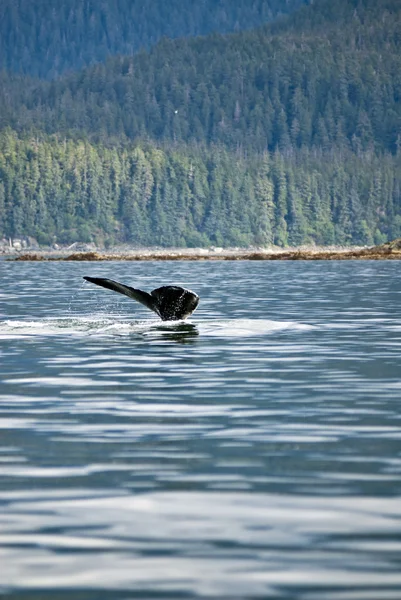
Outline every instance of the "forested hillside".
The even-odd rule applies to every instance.
[[[371,149],[395,152],[401,143],[401,3],[397,0],[365,0],[361,3],[354,0],[337,0],[339,21],[324,20],[325,8],[333,3],[322,0],[300,12],[299,21],[309,23],[307,28],[295,27],[292,20],[276,29],[268,27],[226,36],[216,35],[194,39],[164,40],[148,53],[142,52],[132,57],[119,57],[53,82],[34,85],[22,79],[7,98],[0,99],[1,113],[7,116],[8,123],[19,129],[38,125],[48,132],[79,133],[104,141],[111,137],[135,139],[145,136],[157,140],[211,143],[221,143],[232,148],[243,148],[249,151],[286,150],[303,147],[329,148],[333,145],[352,148],[355,152]],[[9,119],[10,108],[14,110],[14,118]]]
[[[0,232],[8,236],[34,235],[40,243],[87,241],[110,244],[120,241],[131,241],[138,245],[187,246],[240,246],[276,244],[281,246],[315,242],[319,244],[370,244],[401,236],[400,196],[401,190],[401,159],[390,155],[376,157],[369,152],[357,155],[349,150],[312,152],[307,150],[284,156],[279,152],[244,158],[219,147],[163,149],[149,143],[126,148],[109,147],[45,136],[22,139],[9,129],[0,135]]]
[[[205,34],[212,32],[224,32],[253,28],[271,20],[282,14],[290,13],[307,0],[92,0],[0,0],[0,69],[14,71],[44,78],[52,78],[67,70],[75,70],[106,59],[109,55],[132,54],[141,48],[149,48],[164,36],[172,38]]]
[[[96,240],[109,244],[125,240],[139,245],[190,246],[208,245],[243,246],[254,244],[370,244],[401,236],[401,3],[397,0],[317,0],[289,17],[252,31],[175,40],[162,40],[149,51],[118,57],[49,82],[3,72],[0,82],[0,236],[35,235],[42,243]]]

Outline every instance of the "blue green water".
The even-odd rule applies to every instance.
[[[149,598],[188,598],[340,600],[401,599],[401,269],[396,262],[204,262],[104,263],[0,263],[0,597],[15,600],[121,600]],[[129,299],[83,282],[82,275],[106,276],[149,291],[168,283],[188,286],[201,296],[199,308],[186,323],[161,323],[153,313]]]

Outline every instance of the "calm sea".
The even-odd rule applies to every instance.
[[[15,600],[67,600],[194,599],[400,600],[401,596],[401,264],[397,262],[241,262],[2,263],[0,273],[0,597]],[[127,298],[83,282],[82,275],[106,276],[149,291],[167,283],[186,285],[201,296],[199,308],[185,324],[161,323],[154,314]]]

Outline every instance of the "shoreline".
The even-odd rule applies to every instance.
[[[5,257],[5,261],[18,262],[63,261],[181,261],[252,260],[395,260],[401,260],[401,239],[380,246],[360,248],[345,248],[335,249],[329,248],[277,250],[218,250],[220,252],[200,250],[134,250],[127,252],[108,253],[99,251],[79,252],[72,253],[27,251],[23,254]]]

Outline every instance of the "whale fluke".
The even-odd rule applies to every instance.
[[[84,276],[85,280],[105,288],[125,295],[139,302],[158,314],[163,321],[174,320],[182,320],[188,317],[195,310],[199,303],[199,299],[198,295],[191,291],[178,286],[163,286],[154,290],[149,293],[120,283],[109,279]]]

